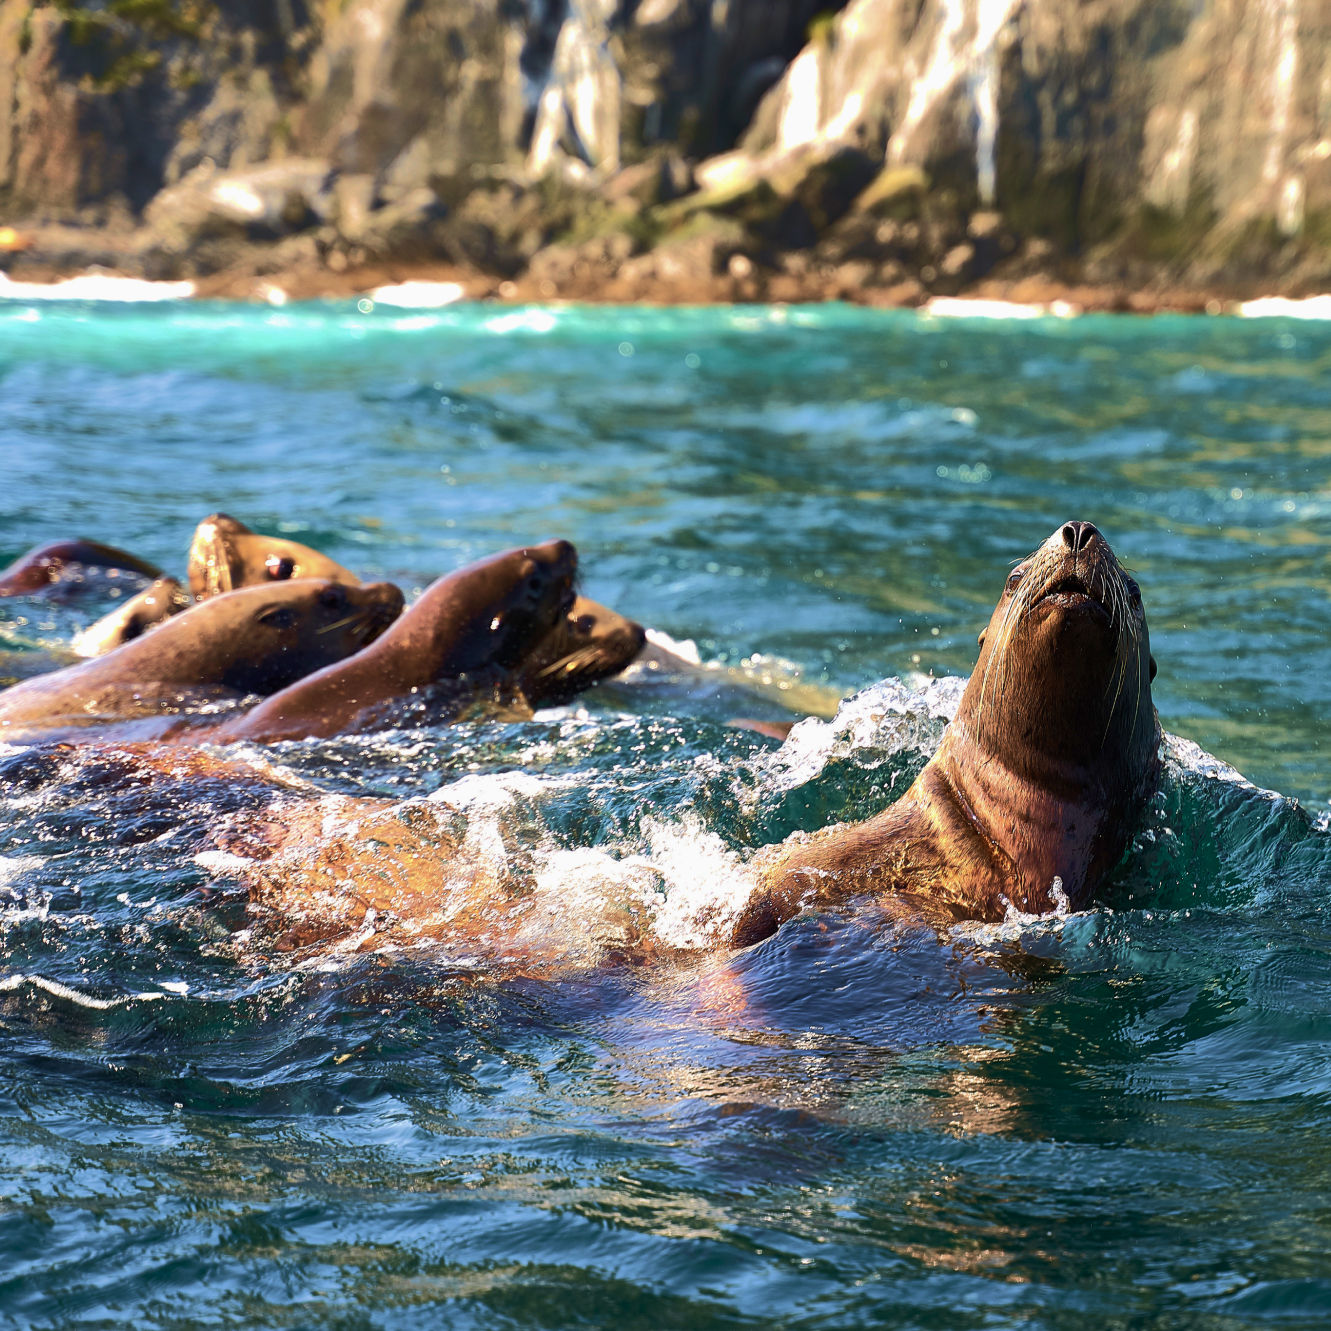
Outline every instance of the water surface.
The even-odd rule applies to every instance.
[[[661,311],[463,307],[413,314],[343,306],[24,307],[0,308],[0,559],[67,534],[118,543],[179,573],[193,523],[217,508],[415,592],[437,575],[494,549],[555,534],[578,543],[585,591],[735,669],[686,686],[629,680],[533,721],[283,747],[281,761],[331,790],[413,797],[444,788],[521,853],[560,866],[570,903],[589,890],[584,853],[649,858],[679,903],[735,892],[751,849],[800,828],[872,812],[907,784],[935,744],[955,688],[927,677],[964,675],[1009,565],[1071,516],[1096,521],[1141,582],[1158,664],[1155,697],[1171,741],[1165,786],[1102,905],[1069,918],[936,935],[858,916],[802,918],[743,956],[539,981],[495,978],[430,952],[290,958],[246,943],[244,901],[193,855],[216,809],[143,798],[74,759],[53,769],[9,753],[0,806],[0,1320],[43,1326],[1178,1326],[1324,1326],[1331,1304],[1326,1010],[1331,996],[1331,846],[1324,831],[1331,713],[1330,328],[1282,321],[1092,318],[999,324],[842,309]],[[35,600],[0,608],[0,647],[57,646],[103,607]],[[723,726],[729,716],[814,712],[889,678],[788,749]]]

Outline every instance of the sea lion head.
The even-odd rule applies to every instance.
[[[579,595],[568,613],[535,645],[522,664],[522,691],[533,707],[562,705],[596,682],[621,672],[640,652],[647,638],[643,626]]]
[[[1095,526],[1082,520],[1064,523],[1035,551],[1012,570],[986,630],[981,635],[981,654],[958,711],[958,720],[986,753],[996,756],[1008,768],[1036,781],[1083,780],[1089,772],[1105,788],[1136,789],[1151,766],[1159,737],[1150,688],[1155,669],[1140,590]]]
[[[278,691],[310,673],[346,659],[376,639],[400,615],[405,601],[399,588],[384,582],[352,586],[326,579],[305,579],[244,588],[201,602],[154,633],[150,640],[166,643],[166,635],[206,635],[220,661],[217,682],[239,692],[265,695]]]
[[[256,584],[313,578],[324,579],[348,585],[357,585],[359,580],[353,573],[311,548],[296,542],[258,534],[227,514],[215,513],[204,519],[196,529],[188,555],[188,579],[191,594],[200,601],[225,592]]]
[[[141,636],[169,618],[189,607],[191,600],[177,580],[171,577],[163,577],[156,580],[147,588],[76,635],[70,646],[76,655],[86,657],[100,656]]]
[[[436,581],[413,606],[401,629],[429,633],[429,644],[420,644],[429,658],[432,678],[447,678],[497,669],[508,673],[518,669],[532,650],[574,606],[577,552],[567,540],[553,540],[542,544],[510,550],[480,561]]]

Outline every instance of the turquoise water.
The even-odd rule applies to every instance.
[[[537,720],[283,747],[281,761],[333,791],[418,796],[441,788],[525,859],[546,866],[575,910],[591,850],[650,858],[681,902],[731,891],[753,848],[798,829],[871,812],[904,787],[936,742],[960,676],[1012,562],[1071,516],[1096,521],[1141,582],[1159,673],[1154,694],[1170,740],[1165,784],[1102,906],[1064,919],[934,934],[853,915],[798,919],[748,953],[539,981],[493,975],[429,951],[289,957],[253,941],[236,885],[194,857],[225,805],[130,786],[98,760],[0,753],[0,1323],[37,1326],[434,1327],[1320,1327],[1331,1318],[1331,1086],[1326,1039],[1331,998],[1331,560],[1331,328],[1320,324],[1175,318],[982,323],[843,309],[690,311],[466,308],[414,314],[347,307],[10,307],[0,308],[0,562],[47,538],[94,536],[180,571],[194,522],[218,508],[408,590],[495,548],[560,534],[579,545],[585,592],[696,648],[707,669],[679,679],[629,678]],[[104,605],[0,604],[0,647],[56,647]],[[723,725],[730,716],[821,712],[888,678],[785,746]]]

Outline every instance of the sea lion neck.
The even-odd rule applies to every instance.
[[[1096,778],[1080,768],[1034,775],[1016,770],[999,755],[977,750],[962,729],[951,728],[927,770],[935,801],[941,792],[957,806],[957,825],[969,826],[979,849],[976,858],[990,863],[992,873],[975,877],[964,892],[964,916],[1000,920],[1009,906],[1028,914],[1043,914],[1063,906],[1079,909],[1087,903],[1095,882],[1112,867],[1122,849],[1116,831],[1143,794],[1137,786],[1107,792]]]

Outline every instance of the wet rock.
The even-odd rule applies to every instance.
[[[209,165],[198,167],[178,183],[161,191],[145,209],[145,221],[166,247],[181,249],[209,240],[244,239],[273,239],[310,228],[329,217],[332,206],[328,165],[321,160],[301,158],[270,163],[244,171],[222,172]]]

